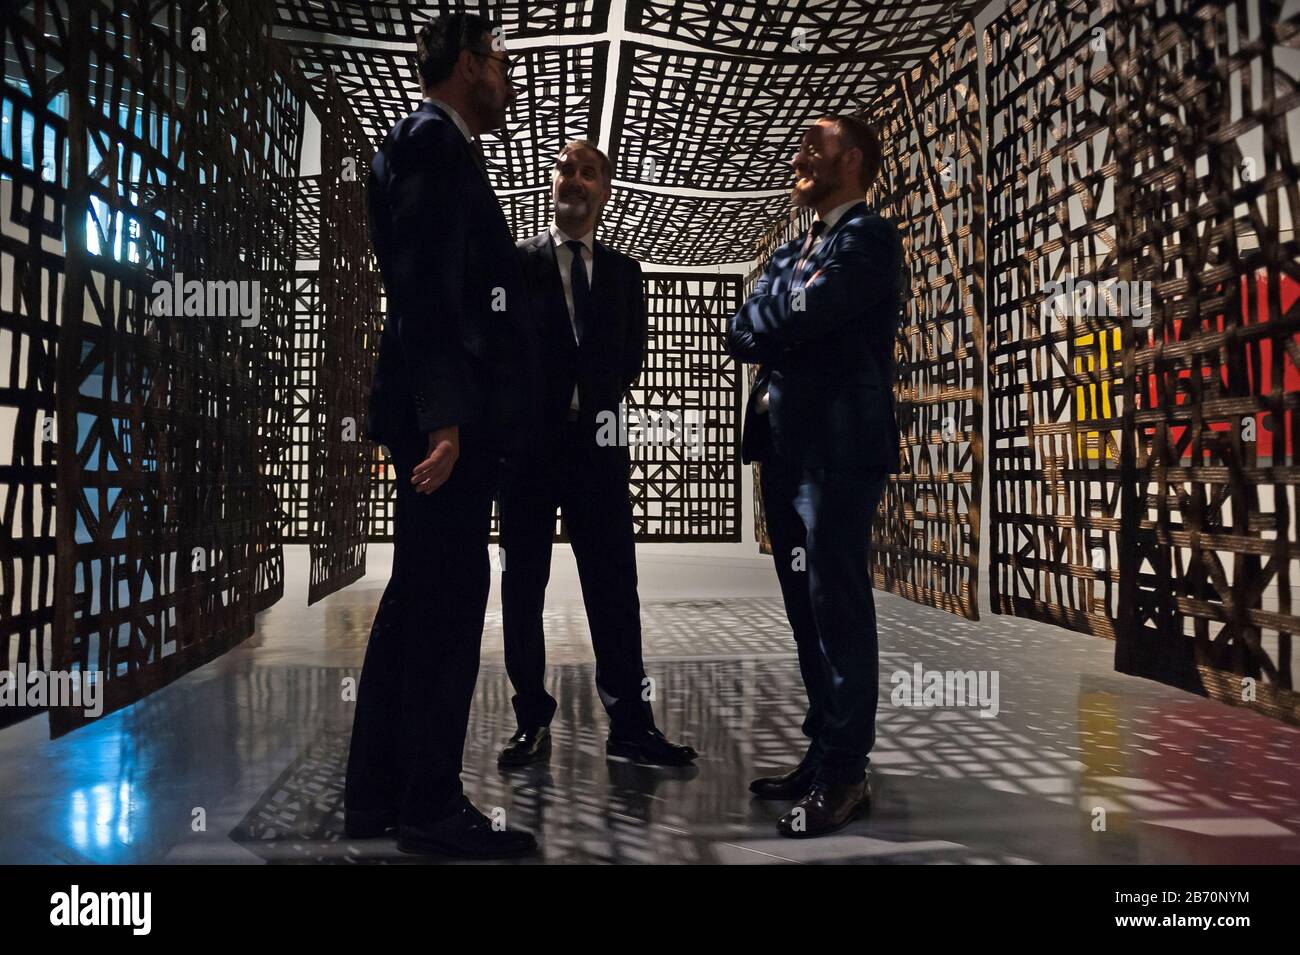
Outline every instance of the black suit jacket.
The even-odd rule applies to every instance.
[[[392,128],[372,162],[368,195],[370,228],[387,296],[387,312],[371,396],[368,434],[383,443],[409,439],[449,425],[460,425],[462,447],[498,451],[515,447],[535,431],[537,358],[523,275],[505,217],[474,151],[449,116],[426,102]]]
[[[575,340],[558,268],[555,248],[549,230],[518,244],[530,298],[530,310],[540,342],[543,427],[552,435],[566,422],[575,382],[579,393],[579,420],[583,428],[594,435],[598,416],[602,411],[617,414],[620,401],[641,372],[647,333],[647,318],[640,263],[596,241],[593,245],[591,298],[595,317],[579,345]]]
[[[849,209],[827,233],[807,264],[802,299],[794,293],[794,268],[804,242],[803,236],[777,249],[751,295],[727,326],[727,351],[736,359],[762,366],[747,405],[742,442],[742,461],[765,460],[772,452],[801,466],[898,471],[899,439],[893,400],[895,334],[901,311],[902,247],[897,229],[863,203]],[[767,414],[758,413],[757,400],[765,386],[770,399]]]

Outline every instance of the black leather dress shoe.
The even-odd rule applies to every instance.
[[[644,764],[663,766],[688,766],[695,760],[698,754],[691,746],[671,743],[658,729],[651,728],[626,735],[622,734],[617,735],[611,734],[607,740],[606,749],[609,756],[628,759]]]
[[[344,826],[345,834],[348,839],[368,839],[381,837],[397,827],[398,821],[395,813],[368,811],[344,811]]]
[[[468,859],[506,858],[526,855],[537,851],[537,842],[531,834],[520,830],[494,829],[491,821],[477,809],[464,797],[457,811],[434,822],[421,826],[400,825],[398,830],[397,849],[407,853],[436,855]]]
[[[749,785],[750,790],[756,797],[764,799],[794,801],[803,797],[811,787],[815,770],[801,764],[785,774],[756,778]]]
[[[548,725],[539,727],[518,729],[498,756],[498,764],[502,766],[523,766],[545,759],[551,753],[551,736]]]
[[[828,785],[815,783],[791,810],[779,819],[777,827],[781,835],[793,838],[807,838],[831,833],[843,827],[869,809],[871,798],[869,779],[864,778],[861,782],[843,785]]]

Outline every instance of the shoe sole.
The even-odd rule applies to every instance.
[[[506,851],[496,851],[474,852],[441,843],[421,840],[417,841],[399,838],[396,844],[397,849],[405,854],[439,856],[448,858],[482,860],[514,858],[535,854],[538,849],[537,845]]]
[[[646,757],[638,747],[632,747],[616,746],[611,748],[607,746],[607,758],[627,761],[638,765],[665,768],[680,768],[692,766],[698,756],[679,762],[665,762]]]
[[[786,838],[799,839],[815,838],[835,833],[841,830],[870,812],[871,808],[871,800],[867,799],[862,802],[857,809],[840,823],[832,827],[814,832],[799,832],[787,831],[778,825],[777,829],[779,834]]]

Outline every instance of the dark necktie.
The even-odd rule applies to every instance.
[[[577,339],[580,345],[584,338],[591,312],[591,294],[586,265],[582,257],[583,243],[577,240],[569,240],[564,244],[573,252],[570,270],[570,287],[573,299],[574,323]]]
[[[807,261],[811,254],[816,240],[826,229],[826,223],[820,219],[813,222],[802,248],[795,270],[795,282],[801,282]]]

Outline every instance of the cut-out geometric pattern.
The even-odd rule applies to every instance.
[[[637,540],[646,541],[740,541],[740,467],[736,454],[739,438],[741,380],[737,363],[722,350],[726,320],[739,308],[740,275],[646,273],[644,280],[649,325],[644,366],[627,402],[629,422],[638,414],[648,440],[632,447],[632,499]]]
[[[0,44],[12,53],[1,62],[0,106],[4,133],[0,138],[0,670],[49,669],[54,608],[56,439],[55,398],[55,363],[60,276],[64,270],[62,197],[54,184],[66,181],[66,91],[60,80],[67,43],[56,27],[38,27],[35,19],[9,16],[0,23]],[[0,706],[0,727],[17,721],[38,710]]]
[[[599,231],[602,240],[640,261],[660,265],[719,265],[750,261],[753,256],[754,240],[788,209],[788,198],[784,195],[749,198],[706,198],[657,193],[636,188],[615,186],[611,200],[604,213]]]
[[[706,56],[682,51],[624,43],[618,87],[626,105],[615,115],[611,145],[617,178],[643,187],[662,186],[720,190],[789,189],[791,178],[788,162],[807,126],[822,114],[863,110],[870,102],[861,92],[882,87],[896,74],[876,60],[810,62]]]
[[[288,440],[295,174],[300,156],[304,103],[286,80],[288,61],[265,36],[267,8],[250,0],[231,0],[221,8],[191,0],[158,7],[149,25],[138,22],[139,5],[121,0],[81,0],[70,8],[40,0],[20,13],[28,33],[51,33],[67,99],[67,164],[44,191],[63,206],[66,252],[57,363],[58,502],[54,653],[57,668],[94,673],[101,682],[105,713],[124,706],[227,650],[252,632],[253,614],[282,593],[279,492]],[[88,719],[81,708],[51,707],[51,730],[58,736]],[[195,49],[192,30],[202,27],[206,43]]]
[[[1015,4],[985,29],[988,156],[989,247],[988,364],[991,501],[990,603],[995,612],[1017,614],[1111,637],[1118,608],[1119,513],[1121,485],[1118,437],[1122,413],[1120,320],[1058,290],[1100,288],[1119,277],[1113,189],[1118,170],[1114,160],[1114,73],[1103,42],[1113,17],[1110,6],[1045,0]]]
[[[281,494],[281,505],[287,517],[282,532],[284,541],[307,543],[311,538],[311,525],[308,507],[311,475],[312,410],[318,399],[318,378],[322,360],[322,315],[319,290],[319,274],[312,270],[298,270],[294,277],[294,331],[290,397],[290,439],[287,454],[287,466]]]
[[[627,28],[662,39],[677,40],[718,51],[773,56],[835,56],[874,60],[885,65],[888,81],[934,50],[952,33],[956,18],[981,6],[977,3],[933,3],[921,5],[903,0],[801,0],[797,5],[747,0],[727,5],[724,12],[711,0],[627,0]]]
[[[883,141],[882,175],[867,199],[901,232],[906,288],[895,346],[895,408],[900,431],[900,473],[891,476],[873,530],[872,562],[875,585],[916,601],[976,619],[983,473],[984,293],[985,273],[983,147],[976,36],[969,20],[937,50],[887,88],[871,118]]]
[[[311,474],[309,496],[311,566],[308,598],[311,603],[360,578],[365,572],[365,546],[368,529],[369,464],[375,450],[364,434],[371,379],[377,359],[379,338],[383,323],[380,275],[369,237],[365,191],[373,150],[332,76],[314,102],[321,125],[321,212],[319,298],[321,309],[321,362],[317,375],[317,400],[311,404]]]
[[[498,189],[535,187],[548,184],[556,156],[565,142],[577,138],[598,139],[608,44],[597,44],[512,50],[508,54],[516,64],[511,78],[519,91],[504,128],[484,134],[481,142],[490,181]],[[320,89],[328,78],[337,82],[344,97],[360,119],[368,141],[377,145],[396,122],[413,111],[421,100],[415,57],[412,51],[368,48],[331,43],[290,43],[302,73]]]
[[[475,2],[435,3],[406,0],[277,0],[278,25],[282,27],[368,39],[392,41],[411,39],[430,18],[449,9],[474,13],[500,23],[507,37],[549,37],[557,34],[605,32],[609,5],[605,0],[564,0],[526,5],[493,3],[482,0]]]
[[[1133,445],[1133,486],[1125,501],[1123,585],[1117,667],[1300,723],[1300,696],[1294,684],[1292,641],[1300,627],[1295,588],[1300,581],[1300,469],[1300,244],[1294,228],[1300,215],[1300,9],[1283,18],[1281,3],[1125,0],[1116,8],[1117,116],[1134,117],[1118,147],[1122,276],[1149,290],[1149,310],[1131,320],[1133,390],[1123,410]]]

